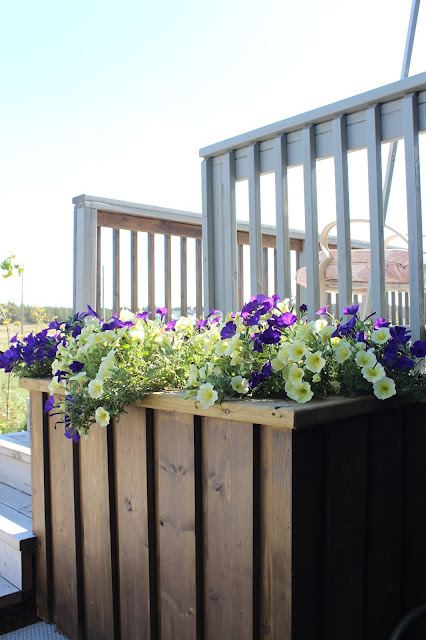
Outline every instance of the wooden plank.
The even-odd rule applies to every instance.
[[[96,311],[100,317],[102,313],[102,260],[101,249],[102,245],[101,238],[101,227],[97,225],[97,241],[96,264]]]
[[[411,299],[410,304],[410,324],[413,340],[425,340],[425,309],[423,240],[422,219],[420,173],[420,156],[418,124],[418,111],[417,96],[413,93],[403,98],[403,116],[407,207],[408,240],[409,250],[409,274]]]
[[[190,238],[202,238],[201,224],[191,224],[187,222],[183,222],[143,216],[104,211],[98,211],[98,224],[103,227],[128,230],[135,232],[145,232],[153,234],[172,235]]]
[[[366,522],[365,611],[364,636],[365,640],[375,640],[380,637],[388,638],[402,615],[401,563],[402,523],[402,412],[393,408],[371,415],[368,419],[368,473]]]
[[[241,309],[244,305],[244,250],[242,244],[238,244],[238,308]]]
[[[232,151],[224,155],[222,170],[223,190],[223,246],[225,298],[222,312],[226,313],[234,310],[237,304],[237,280],[238,276],[237,255],[236,203],[235,198],[235,156]]]
[[[272,234],[262,233],[262,247],[265,247],[275,249],[276,247],[276,236]],[[238,244],[246,245],[250,244],[249,236],[249,232],[241,229],[237,229],[237,240]],[[304,240],[298,237],[296,238],[290,236],[290,250],[299,251],[303,251]]]
[[[349,183],[347,149],[347,131],[346,116],[342,115],[333,120],[333,139],[334,155],[336,202],[337,240],[338,260],[339,292],[342,308],[352,305],[352,274],[351,251],[350,222],[349,187]]]
[[[89,439],[80,441],[80,481],[82,537],[83,583],[85,608],[84,613],[85,637],[95,640],[114,640],[114,615],[112,575],[111,541],[110,503],[108,470],[107,429],[92,425]]]
[[[136,313],[139,309],[138,302],[138,237],[137,232],[132,231],[131,234],[131,301],[131,308],[132,312]]]
[[[406,408],[404,418],[403,477],[403,531],[402,535],[403,543],[403,549],[402,562],[403,566],[402,585],[403,593],[402,612],[406,613],[415,607],[426,602],[426,548],[424,542],[426,538],[426,467],[425,462],[426,440],[426,431],[424,427],[424,405],[415,405]],[[422,615],[422,619],[415,623],[404,635],[404,640],[416,640],[426,637],[426,618]]]
[[[187,242],[186,238],[181,238],[181,307],[180,312],[182,316],[187,316],[187,292],[188,288],[187,281],[188,276],[187,271]]]
[[[215,240],[214,217],[213,181],[212,162],[210,158],[202,161],[201,167],[202,175],[202,232],[203,254],[203,272],[205,315],[209,313],[209,307],[214,307],[216,293],[215,292]]]
[[[35,547],[35,537],[32,531],[31,512],[29,517],[20,512],[13,507],[8,506],[0,502],[0,539],[17,550],[19,551],[27,546],[31,549]]]
[[[288,189],[287,166],[287,136],[284,134],[275,138],[274,145],[275,185],[276,213],[276,245],[277,253],[276,257],[277,271],[277,282],[274,293],[278,293],[282,299],[291,298],[291,273],[290,250],[290,241],[288,211]]]
[[[154,234],[148,233],[147,237],[148,247],[147,254],[148,252],[148,308],[151,312],[151,319],[155,318],[156,305],[155,302],[155,239]]]
[[[268,295],[269,287],[269,269],[268,256],[268,252],[267,248],[262,248],[262,252],[263,274],[263,290],[266,295]]]
[[[7,607],[19,603],[22,599],[22,595],[21,591],[12,585],[6,580],[0,576],[0,608]]]
[[[171,285],[171,237],[168,235],[164,237],[164,279],[165,301],[165,306],[168,310],[167,315],[167,320],[170,321],[171,319],[172,304]]]
[[[326,427],[325,452],[324,513],[322,613],[322,623],[323,637],[329,640],[353,639],[359,640],[363,635],[364,612],[364,586],[365,528],[366,490],[367,471],[366,464],[367,440],[367,425],[362,423],[355,417]]]
[[[119,314],[120,310],[120,233],[119,229],[114,228],[113,231],[113,312]]]
[[[11,508],[19,514],[22,514],[31,520],[32,513],[31,504],[31,497],[24,493],[3,483],[0,483],[0,514],[2,512],[1,507],[4,506]],[[30,531],[32,531],[31,524],[30,525]]]
[[[131,407],[127,407],[118,424],[114,423],[115,439],[115,461],[117,513],[118,555],[121,631],[121,637],[136,640],[150,638],[150,611],[148,517],[147,472],[146,421],[146,409]]]
[[[381,141],[380,105],[374,105],[367,110],[366,120],[369,191],[370,231],[370,246],[375,249],[371,253],[371,266],[370,283],[371,295],[370,300],[372,311],[377,313],[377,317],[384,317],[386,313],[385,279],[384,228],[384,218],[382,184]],[[365,315],[371,312],[366,308]]]
[[[260,638],[265,640],[271,638],[292,638],[292,628],[291,622],[292,610],[292,432],[275,430],[271,427],[261,426],[260,437],[260,547],[261,569],[260,622]]]
[[[30,391],[31,428],[32,472],[31,478],[32,496],[32,518],[33,532],[37,535],[36,558],[36,577],[37,615],[42,619],[50,622],[52,618],[52,611],[51,607],[52,599],[51,544],[50,497],[49,474],[49,450],[47,420],[43,413],[44,403],[48,396],[37,391]]]
[[[253,636],[253,425],[249,423],[234,424],[230,421],[206,418],[202,424],[203,511],[204,567],[204,632],[206,640],[216,640],[234,638],[241,640],[251,640]]]
[[[261,211],[260,196],[260,154],[259,143],[257,142],[248,148],[249,194],[250,256],[250,292],[252,296],[256,295],[263,292],[262,253]]]
[[[24,590],[22,567],[22,555],[20,551],[5,542],[1,537],[0,539],[0,558],[1,576],[7,580],[11,584],[20,590]],[[25,585],[26,589],[28,589],[28,585]]]
[[[197,634],[195,504],[194,435],[194,425],[192,416],[173,412],[155,411],[154,422],[156,445],[155,459],[157,492],[157,508],[158,520],[157,524],[158,590],[158,604],[160,616],[160,635],[164,640],[177,638],[196,639]]]
[[[323,518],[323,475],[324,471],[323,430],[308,429],[293,432],[292,443],[292,542],[292,640],[323,640],[321,629],[322,603],[321,599],[322,583],[322,540]]]
[[[196,314],[197,318],[201,317],[203,311],[203,307],[202,303],[203,299],[203,285],[202,262],[202,243],[200,239],[195,239],[196,264],[195,262],[196,284]]]
[[[64,429],[62,424],[56,424],[56,416],[49,417],[50,451],[51,520],[52,524],[53,586],[53,619],[59,631],[72,640],[77,640],[79,632],[76,540],[74,489],[74,452],[73,443],[64,436]]]
[[[307,281],[311,284],[307,291],[307,304],[310,318],[313,319],[317,310],[321,307],[319,281],[319,268],[318,223],[316,173],[315,125],[311,125],[304,128],[302,132],[303,160],[304,192],[305,220],[305,257],[307,273]]]
[[[97,256],[97,210],[89,207],[79,207],[75,209],[74,244],[74,293],[73,297],[74,311],[79,312],[86,309],[88,304],[96,309],[96,284],[97,280],[96,276]]]

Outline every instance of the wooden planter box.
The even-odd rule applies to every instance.
[[[402,409],[373,399],[338,399],[298,406],[284,401],[229,402],[204,411],[178,393],[152,394],[137,406],[131,406],[118,424],[90,429],[90,439],[75,445],[63,436],[63,427],[41,412],[47,395],[47,381],[22,379],[21,385],[31,389],[33,524],[37,539],[37,604],[39,616],[55,625],[72,640],[138,639],[309,640],[386,639],[404,612],[426,600],[426,405]],[[425,638],[425,629],[418,625],[409,638]]]

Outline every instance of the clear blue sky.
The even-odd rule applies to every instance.
[[[254,0],[179,1],[147,2],[96,0],[41,0],[37,2],[2,2],[0,49],[2,89],[0,155],[1,214],[0,259],[13,252],[25,268],[25,301],[29,304],[72,305],[72,261],[73,197],[82,193],[194,211],[201,211],[200,151],[200,147],[399,79],[412,0],[359,0],[356,4],[334,0],[267,0],[262,4]],[[425,71],[426,49],[426,8],[423,1],[420,11],[410,75]],[[19,283],[0,280],[0,301],[19,300]]]

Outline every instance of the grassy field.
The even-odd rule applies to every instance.
[[[6,374],[1,369],[0,374],[0,433],[13,432],[27,429],[27,409],[26,400],[30,394],[27,390],[19,388],[19,379],[14,376]],[[5,325],[0,325],[0,350],[6,350],[8,347],[8,342],[7,329]],[[24,335],[28,335],[32,331],[37,331],[42,328],[35,325],[24,325]],[[12,326],[10,329],[10,336],[14,336],[17,332],[20,338],[20,326]]]

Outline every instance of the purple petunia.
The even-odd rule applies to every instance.
[[[45,403],[44,409],[44,413],[49,413],[52,409],[54,405],[55,402],[54,397],[52,394]]]
[[[316,315],[320,315],[318,316],[325,315],[327,312],[327,308],[328,310],[329,305],[327,305],[319,309],[316,313]]]
[[[384,318],[379,318],[375,320],[374,325],[374,329],[378,329],[384,327],[388,327],[390,326],[390,322],[389,322]]]
[[[151,312],[152,311],[146,311],[144,312],[135,314],[137,315],[135,316],[145,322],[147,322],[147,319]]]
[[[275,344],[279,342],[281,338],[281,332],[278,330],[270,327],[262,333],[256,334],[256,337],[264,344]]]
[[[418,340],[419,341],[416,341],[411,345],[410,352],[412,355],[418,358],[426,357],[426,341],[422,341]]]
[[[222,340],[226,339],[231,338],[236,334],[237,328],[236,324],[231,320],[231,321],[227,322],[225,326],[221,331],[220,335]]]
[[[343,309],[342,314],[345,315],[352,315],[352,316],[357,314],[360,305],[353,305]]]
[[[168,309],[164,307],[160,307],[156,310],[156,314],[157,314],[162,318],[166,316],[168,312]]]

